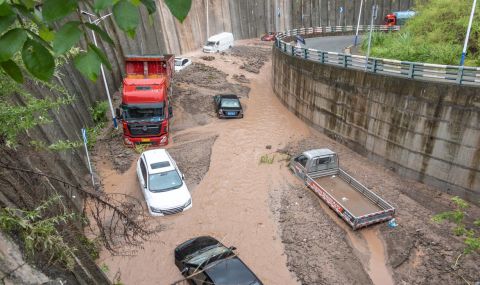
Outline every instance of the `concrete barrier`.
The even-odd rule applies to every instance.
[[[312,126],[373,160],[393,169],[401,175],[412,178],[437,187],[451,194],[457,195],[480,205],[480,88],[444,83],[436,83],[393,77],[323,64],[290,56],[275,48],[273,48],[273,87],[275,93],[287,107],[299,117]]]

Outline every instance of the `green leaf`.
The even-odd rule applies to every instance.
[[[28,9],[33,9],[35,6],[36,2],[33,0],[21,0],[20,2]]]
[[[141,4],[141,0],[130,0],[130,1],[133,5],[137,7]]]
[[[28,39],[25,43],[23,47],[22,54],[22,58],[26,68],[33,75],[37,78],[44,81],[48,81],[53,75],[55,67],[54,59],[51,53],[41,44],[34,40]]]
[[[20,50],[27,38],[26,32],[23,29],[17,28],[9,31],[0,37],[0,62],[6,61],[10,59],[16,52]]]
[[[149,14],[152,14],[156,12],[156,4],[154,0],[141,0],[141,1],[146,8]]]
[[[93,50],[89,48],[87,52],[84,52],[76,56],[74,60],[75,67],[85,76],[91,80],[94,81],[98,80],[97,79],[99,74],[101,61],[97,55]]]
[[[29,38],[44,46],[47,50],[52,51],[52,49],[51,45],[39,36],[34,32],[30,30],[27,30],[28,35],[30,36]]]
[[[16,18],[16,17],[13,13],[12,15],[4,16],[0,16],[0,34],[4,32],[6,30],[15,22]]]
[[[108,7],[113,5],[113,0],[95,0],[94,5],[94,11],[98,13],[99,12],[102,10],[106,9]]]
[[[11,60],[6,61],[1,63],[0,64],[5,72],[13,79],[17,82],[19,83],[23,83],[23,76],[21,71],[17,64],[13,61]]]
[[[45,21],[50,22],[60,19],[64,18],[72,12],[77,8],[77,0],[45,0],[43,4],[42,10],[42,14]]]
[[[104,53],[103,51],[102,51],[98,48],[92,44],[88,44],[89,48],[95,52],[95,53],[98,57],[101,62],[110,70],[112,69],[111,65],[108,59]]]
[[[81,23],[77,21],[71,21],[62,26],[62,27],[57,33],[53,42],[53,48],[54,54],[59,55],[64,53],[67,51],[79,41],[83,33],[77,26]]]
[[[86,23],[86,26],[95,32],[105,41],[111,45],[114,45],[114,43],[112,39],[110,37],[106,32],[96,25],[90,23]]]
[[[167,6],[173,15],[181,22],[183,22],[190,10],[192,2],[191,0],[164,0]]]
[[[55,34],[52,30],[48,29],[49,28],[45,26],[39,30],[39,36],[44,40],[47,42],[50,42],[55,38]]]
[[[4,2],[5,3],[0,4],[0,16],[5,16],[14,14],[12,10],[10,5],[9,4]]]
[[[113,14],[116,22],[120,28],[124,31],[132,38],[135,36],[135,31],[139,23],[139,15],[138,10],[133,4],[126,0],[121,0],[113,6]]]

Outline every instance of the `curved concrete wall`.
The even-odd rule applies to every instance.
[[[355,150],[394,169],[398,173],[438,187],[448,192],[465,198],[476,203],[480,203],[480,92],[479,88],[390,77],[327,65],[292,57],[274,48],[273,55],[273,87],[276,94],[291,111],[317,129],[321,130],[331,137],[346,144]]]

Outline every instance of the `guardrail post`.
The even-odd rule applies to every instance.
[[[347,55],[345,54],[343,54],[343,60],[342,64],[343,62],[343,67],[347,68],[346,67],[348,66],[347,61]]]
[[[308,49],[304,49],[304,58],[307,59],[308,59]]]
[[[409,70],[408,77],[410,78],[414,78],[414,63],[409,63]]]
[[[376,73],[377,69],[377,63],[378,65],[377,60],[378,59],[374,59],[373,64],[373,68],[372,72],[375,73]]]
[[[291,46],[291,55],[294,56],[295,54],[295,47],[293,46]]]
[[[464,73],[464,68],[463,66],[459,66],[459,71],[458,71],[456,83],[461,84],[462,84]]]
[[[285,42],[283,48],[283,49],[286,54],[287,52],[287,46]]]
[[[325,53],[321,51],[320,52],[320,60],[322,64],[325,63]]]

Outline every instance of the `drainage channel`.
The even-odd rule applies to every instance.
[[[375,227],[365,228],[355,231],[354,231],[325,204],[321,203],[322,207],[335,222],[339,226],[346,232],[351,245],[361,262],[365,270],[368,274],[374,285],[393,285],[395,284],[390,270],[387,265],[387,259],[385,246],[378,234],[378,229]]]

